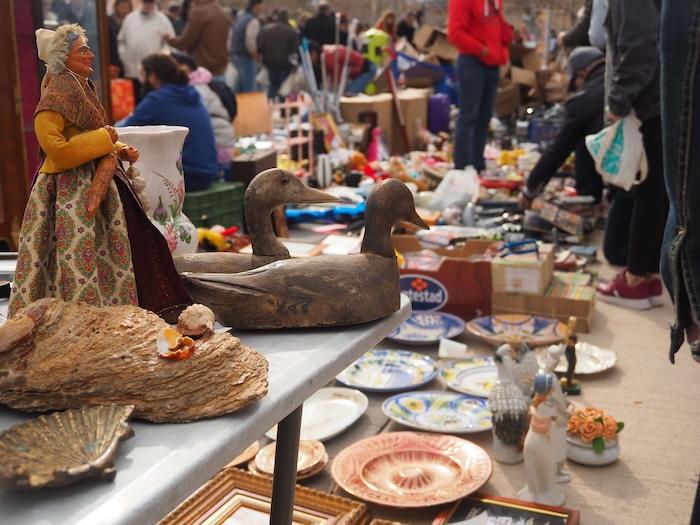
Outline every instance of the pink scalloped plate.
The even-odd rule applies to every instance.
[[[382,505],[401,508],[411,508],[428,507],[456,501],[478,490],[489,480],[492,472],[492,463],[487,453],[480,447],[469,441],[449,435],[408,432],[396,432],[376,435],[358,442],[343,450],[332,463],[331,474],[336,483],[347,492],[360,499]]]

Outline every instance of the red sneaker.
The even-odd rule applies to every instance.
[[[663,306],[663,285],[661,280],[657,277],[653,277],[648,280],[649,285],[650,297],[650,302],[652,306],[657,307]]]
[[[601,283],[597,285],[598,296],[602,301],[627,307],[640,310],[645,310],[651,308],[651,299],[650,286],[648,280],[636,286],[628,286],[625,275],[627,271],[623,271],[617,275],[608,283]]]

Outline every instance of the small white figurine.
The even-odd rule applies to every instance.
[[[552,373],[539,373],[535,376],[534,385],[535,396],[530,409],[531,416],[530,427],[524,443],[524,459],[527,484],[518,494],[519,498],[542,504],[558,506],[563,504],[566,498],[565,491],[556,483],[557,463],[552,449],[551,436],[551,430],[558,411],[551,397],[553,385],[556,379]]]
[[[498,379],[489,396],[489,408],[492,413],[493,427],[493,456],[497,461],[508,464],[518,463],[523,460],[523,443],[529,425],[528,401],[514,381],[511,370],[512,360],[510,347],[503,345],[507,348],[502,347],[497,350],[495,357],[495,361],[498,372]]]
[[[560,382],[555,380],[552,388],[551,399],[557,410],[556,420],[551,431],[552,451],[553,449],[557,465],[557,483],[569,482],[571,478],[570,474],[565,470],[567,442],[566,436],[567,432],[567,426],[570,413],[570,407],[562,388]],[[559,364],[565,348],[561,345],[552,345],[549,349],[544,372],[553,374]]]

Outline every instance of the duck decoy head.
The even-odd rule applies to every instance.
[[[289,171],[277,168],[272,168],[262,172],[252,179],[246,191],[246,200],[253,198],[260,202],[267,203],[274,207],[284,204],[292,203],[296,204],[311,203],[338,202],[338,198],[334,196],[309,187],[305,185]]]
[[[398,221],[407,221],[423,229],[430,229],[416,212],[413,196],[407,186],[401,181],[397,179],[388,179],[381,182],[373,189],[368,198],[366,208],[366,215],[370,220],[374,217],[380,217],[385,216],[389,218],[392,225]]]

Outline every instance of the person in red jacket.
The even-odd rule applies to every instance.
[[[485,169],[484,152],[489,122],[494,110],[499,79],[499,66],[507,63],[509,58],[508,46],[513,36],[513,28],[502,18],[503,0],[450,0],[448,19],[448,39],[458,49],[457,74],[459,86],[459,113],[454,143],[454,163],[456,169],[462,169],[469,165],[480,171]]]
[[[337,76],[338,80],[342,74],[342,69],[345,63],[346,56],[349,52],[348,65],[348,79],[345,91],[350,94],[357,94],[363,92],[369,83],[373,81],[377,71],[376,65],[369,61],[359,52],[352,50],[345,46],[324,45],[322,49],[323,59],[325,63],[326,73],[330,83],[334,77],[334,70],[337,55],[338,72]],[[320,67],[319,51],[321,47],[315,42],[311,41],[309,44],[309,53],[315,73],[320,86],[322,79]]]

